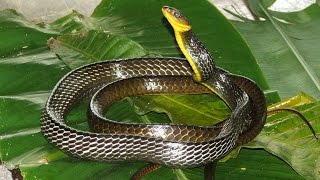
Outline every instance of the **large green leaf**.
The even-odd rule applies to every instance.
[[[106,33],[90,30],[92,31],[78,33],[74,35],[65,35],[60,37],[56,40],[52,38],[50,39],[48,44],[55,53],[58,54],[62,61],[69,67],[73,69],[82,65],[107,59],[117,59],[126,58],[141,57],[147,55],[147,51],[139,44],[123,36],[116,36]]]
[[[0,70],[0,84],[1,88],[0,93],[0,156],[7,168],[13,168],[18,165],[26,179],[60,179],[64,178],[95,179],[107,178],[114,179],[128,179],[132,173],[145,163],[130,163],[120,164],[93,162],[89,162],[69,157],[47,143],[40,133],[39,122],[41,110],[50,91],[58,80],[70,70],[84,64],[105,59],[158,55],[167,56],[180,56],[169,26],[166,21],[162,20],[160,9],[162,5],[167,4],[175,6],[183,11],[190,19],[196,32],[206,45],[216,56],[217,64],[235,73],[246,75],[258,82],[266,91],[268,87],[251,53],[246,44],[225,18],[213,7],[206,1],[138,1],[133,2],[129,1],[103,1],[90,18],[84,17],[75,12],[51,24],[34,25],[12,11],[4,11],[0,13],[0,35],[10,43],[0,43]],[[129,98],[116,104],[108,111],[107,115],[114,119],[130,122],[144,122],[169,121],[167,114],[152,112],[158,108],[158,112],[166,112],[172,118],[179,116],[176,111],[189,115],[181,119],[185,119],[202,114],[206,117],[222,119],[227,111],[221,102],[212,97],[205,96],[196,98],[164,95],[152,100],[156,105],[142,108],[146,101],[151,101],[147,97],[139,98]],[[302,178],[282,161],[261,150],[241,150],[240,156],[233,160],[219,164],[217,171],[217,177],[231,179],[261,177],[261,179],[272,178],[297,179]],[[159,178],[174,179],[202,179],[202,168],[178,170],[172,170],[168,168],[162,168],[145,179]],[[88,130],[85,120],[87,103],[83,103],[74,109],[68,117],[67,123],[74,127],[84,130]],[[183,106],[167,109],[163,104],[174,101]],[[191,107],[201,113],[193,112],[191,115],[183,112],[183,107]],[[213,103],[211,112],[204,106],[194,107],[198,104],[197,99],[204,105]],[[309,138],[308,128],[297,128],[303,135]],[[7,35],[11,34],[17,37],[24,37],[26,33],[28,38],[16,38],[12,43]],[[284,131],[272,135],[263,135],[272,140]],[[311,114],[317,112],[316,108],[307,108],[306,112]],[[304,170],[299,168],[306,162],[301,162],[294,169],[300,172]],[[47,42],[53,52],[57,52],[58,56],[48,50]],[[316,167],[308,166],[315,171],[320,170]],[[309,164],[318,157],[307,160]],[[221,33],[228,33],[227,37],[222,37]],[[312,173],[309,173],[303,177],[312,177]],[[270,151],[275,148],[266,146]],[[136,115],[137,107],[140,114]],[[283,147],[289,147],[285,142]],[[261,146],[259,140],[256,145]],[[317,121],[310,116],[313,122]],[[318,132],[320,127],[315,127]],[[283,158],[290,163],[284,156]],[[54,37],[46,42],[52,36]]]
[[[54,32],[46,29],[40,28],[32,23],[25,20],[21,15],[16,12],[12,10],[4,10],[0,15],[0,24],[1,22],[0,37],[1,41],[0,42],[1,50],[0,48],[1,58],[3,58],[12,55],[23,55],[24,51],[29,50],[33,50],[42,46],[46,43],[46,41]]]
[[[250,46],[258,48],[252,48],[254,54],[257,58],[258,62],[270,84],[272,89],[277,89],[282,97],[289,97],[298,91],[304,91],[318,98],[320,97],[320,78],[317,54],[318,54],[319,38],[314,36],[320,30],[319,21],[319,15],[320,9],[319,4],[314,4],[302,11],[290,13],[281,13],[268,10],[270,1],[251,1],[250,7],[255,14],[263,17],[266,21],[251,22],[246,19],[244,23],[233,22],[247,40]],[[295,123],[300,121],[287,121],[286,117],[277,116],[275,121],[272,117],[269,123],[265,125],[269,128],[264,128],[260,136],[250,143],[254,147],[263,147],[268,151],[276,155],[290,164],[298,172],[306,178],[311,179],[319,179],[319,157],[317,152],[319,151],[319,142],[305,135],[310,132],[296,130],[302,127]],[[318,110],[317,110],[308,118],[313,121],[313,126],[317,128],[319,117]],[[318,104],[309,108],[317,109]],[[282,131],[287,133],[273,133]],[[266,41],[272,41],[267,45]],[[263,31],[264,35],[260,36]],[[295,139],[299,139],[298,143]]]
[[[65,33],[93,29],[114,35],[126,36],[137,42],[151,54],[166,56],[181,56],[181,53],[176,45],[172,29],[164,18],[160,10],[163,5],[170,5],[182,10],[185,15],[189,18],[193,26],[194,31],[204,43],[211,53],[215,55],[217,64],[222,67],[234,73],[241,74],[251,78],[260,85],[263,89],[267,90],[268,86],[251,52],[242,38],[229,21],[227,21],[219,11],[208,2],[203,0],[196,2],[191,0],[183,1],[164,1],[150,0],[146,2],[142,0],[134,1],[124,0],[126,1],[102,1],[90,18],[84,17],[76,13],[74,13],[53,23],[49,28],[53,30]],[[229,34],[226,36],[221,36],[221,34]]]
[[[308,179],[317,179],[319,176],[320,165],[319,167],[320,156],[319,152],[320,148],[320,141],[315,139],[312,135],[311,131],[307,128],[305,123],[297,116],[291,115],[287,113],[279,113],[269,117],[265,125],[263,130],[258,137],[244,147],[258,148],[262,148],[284,160],[294,168],[299,174]],[[319,133],[320,125],[320,101],[315,103],[309,103],[298,108],[297,110],[302,113],[309,121],[315,130]],[[295,99],[294,98],[287,100],[292,103]],[[301,101],[296,101],[298,105]],[[301,99],[304,99],[303,94]]]
[[[252,1],[251,8],[257,15],[261,15],[266,20],[258,21],[251,21],[244,19],[246,22],[232,22],[245,38],[250,46],[271,87],[271,89],[279,91],[280,97],[290,97],[294,95],[299,91],[303,91],[315,97],[320,98],[320,69],[318,57],[320,44],[318,33],[320,30],[320,8],[319,4],[314,4],[302,11],[289,13],[285,13],[275,12],[268,9],[269,1]]]

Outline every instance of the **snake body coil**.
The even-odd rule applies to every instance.
[[[191,167],[203,165],[220,159],[230,152],[234,148],[251,140],[261,131],[266,117],[266,106],[263,93],[255,83],[245,77],[234,75],[214,66],[209,67],[208,59],[204,60],[199,58],[200,65],[196,65],[197,61],[192,61],[190,66],[190,60],[187,56],[187,60],[179,58],[141,58],[122,60],[116,60],[91,64],[75,69],[62,78],[53,90],[42,113],[41,122],[41,130],[48,141],[68,154],[81,158],[102,161],[146,161],[173,167]],[[209,93],[213,91],[219,95],[229,106],[231,110],[230,117],[214,126],[210,127],[200,127],[181,125],[155,124],[136,124],[118,123],[104,118],[101,114],[115,101],[127,96],[136,95],[167,93]],[[90,127],[97,133],[80,131],[66,125],[64,119],[72,107],[84,98],[94,95],[90,104],[91,110],[88,114]],[[203,63],[208,64],[204,67]]]

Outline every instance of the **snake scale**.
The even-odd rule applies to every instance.
[[[101,161],[115,162],[128,161],[145,161],[168,166],[182,168],[204,165],[222,158],[239,145],[246,143],[254,138],[261,130],[265,122],[266,114],[266,104],[263,92],[255,83],[246,77],[235,75],[215,66],[212,58],[202,44],[192,32],[188,21],[178,10],[165,6],[162,11],[174,29],[178,44],[186,58],[138,58],[98,62],[81,67],[72,71],[63,77],[56,85],[48,99],[41,117],[41,129],[46,139],[52,144],[66,153],[79,158]],[[229,117],[225,120],[211,127],[202,127],[183,125],[161,124],[133,124],[116,122],[103,116],[106,109],[114,102],[128,96],[151,94],[160,94],[162,93],[214,93],[224,100],[231,110]],[[88,113],[90,127],[95,132],[86,132],[72,128],[65,123],[65,118],[73,106],[88,96],[92,96]]]

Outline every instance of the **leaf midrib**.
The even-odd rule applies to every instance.
[[[225,119],[220,119],[216,117],[210,115],[206,113],[204,113],[196,109],[186,105],[186,104],[180,102],[166,95],[160,95],[167,99],[182,106],[195,112],[210,118],[220,121],[224,120]]]

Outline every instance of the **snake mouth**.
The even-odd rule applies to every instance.
[[[188,20],[185,16],[182,15],[180,11],[174,8],[167,6],[163,6],[162,8],[162,12],[163,14],[169,22],[175,31],[182,32],[188,31],[191,30],[191,26]]]

